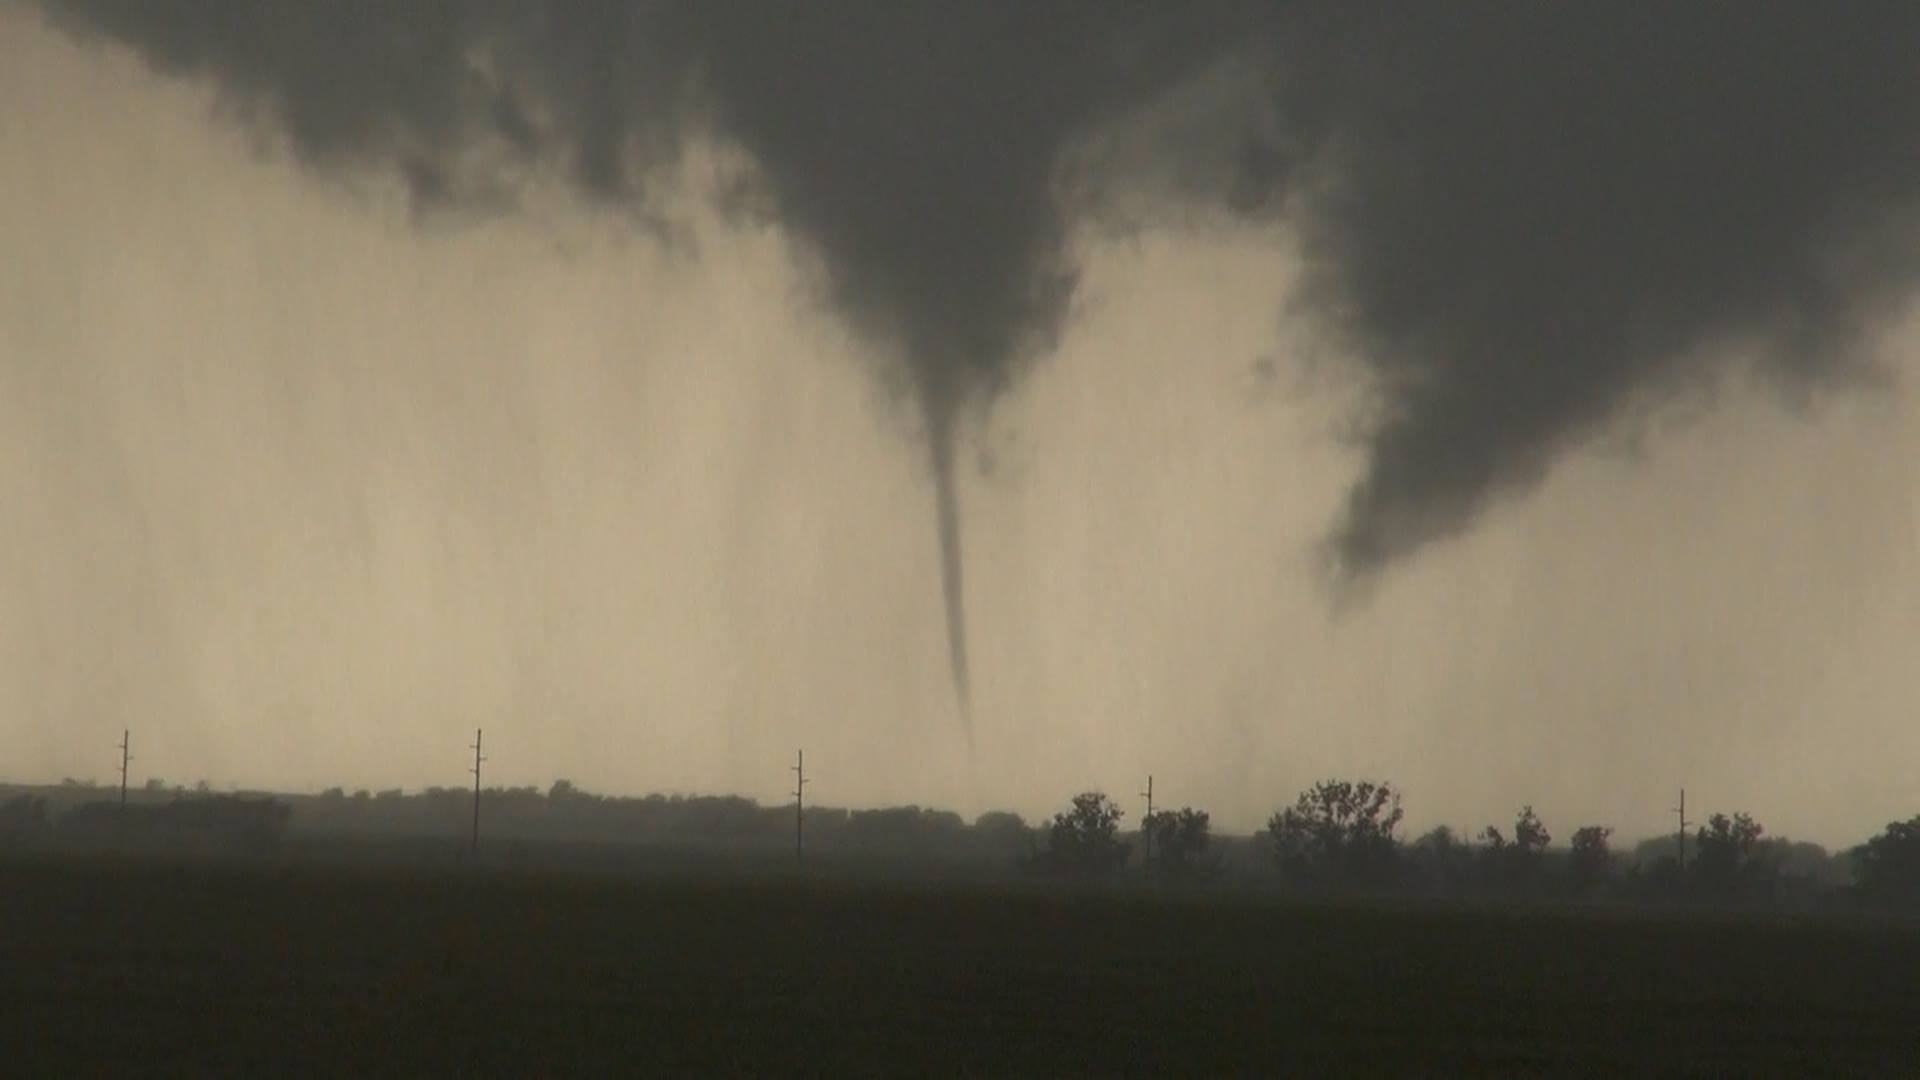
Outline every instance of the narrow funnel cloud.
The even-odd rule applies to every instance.
[[[961,520],[952,435],[943,423],[931,422],[939,414],[929,413],[929,448],[935,489],[937,541],[939,545],[951,673],[958,704],[971,736],[971,678],[969,668],[965,605],[964,564],[961,542]]]
[[[1000,0],[768,5],[660,0],[451,0],[403,4],[166,0],[42,0],[57,25],[132,46],[159,71],[212,80],[242,115],[282,133],[295,155],[322,170],[383,170],[404,179],[420,203],[505,205],[526,174],[561,175],[588,197],[656,213],[653,179],[697,136],[734,146],[753,164],[734,204],[778,222],[817,263],[824,297],[893,364],[888,373],[926,425],[955,688],[968,697],[955,439],[1059,334],[1076,281],[1066,235],[1100,216],[1104,193],[1125,186],[1168,206],[1198,202],[1224,221],[1283,222],[1299,242],[1306,284],[1287,310],[1326,329],[1376,393],[1359,430],[1364,465],[1329,542],[1344,576],[1359,580],[1470,526],[1494,499],[1531,488],[1559,456],[1638,400],[1709,374],[1730,341],[1794,384],[1849,372],[1855,338],[1920,281],[1920,6],[1910,4],[1400,5],[1234,2],[1138,5]],[[1096,175],[1063,182],[1064,161],[1228,68],[1240,73],[1216,99],[1121,153],[1088,156]]]
[[[898,363],[927,433],[953,677],[963,711],[969,698],[955,445],[966,410],[1010,385],[1021,362],[1051,346],[1074,283],[1061,251],[1068,210],[1055,193],[1056,160],[1075,134],[1160,93],[1219,50],[1219,23],[1085,3],[823,4],[787,12],[748,4],[595,2],[330,5],[77,0],[45,5],[61,25],[130,43],[163,72],[212,77],[245,114],[279,127],[302,159],[322,169],[393,168],[423,205],[511,198],[514,177],[536,170],[559,171],[589,196],[652,210],[651,181],[694,134],[716,136],[745,150],[754,172],[732,196],[741,209],[766,213],[816,253],[830,303]]]

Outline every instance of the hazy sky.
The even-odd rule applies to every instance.
[[[904,265],[891,248],[835,248],[832,213],[790,195],[758,216],[719,206],[781,147],[741,120],[738,138],[686,135],[641,215],[535,169],[499,213],[464,200],[426,212],[392,170],[316,168],[213,77],[163,77],[124,44],[76,41],[27,6],[0,5],[0,775],[15,779],[108,778],[121,728],[134,729],[136,779],[292,788],[459,784],[473,728],[486,727],[493,781],[784,797],[792,751],[804,745],[821,802],[1049,810],[1090,786],[1130,797],[1152,771],[1159,800],[1207,806],[1224,826],[1250,828],[1315,778],[1386,777],[1405,790],[1411,826],[1503,824],[1531,801],[1559,837],[1588,822],[1653,833],[1684,783],[1692,810],[1750,810],[1774,832],[1839,844],[1920,809],[1920,397],[1911,380],[1920,332],[1903,277],[1882,270],[1820,277],[1881,291],[1849,349],[1863,373],[1780,380],[1774,352],[1833,347],[1820,300],[1786,320],[1812,342],[1788,347],[1746,315],[1776,282],[1701,288],[1687,266],[1633,271],[1710,309],[1709,361],[1642,367],[1630,345],[1679,341],[1682,319],[1615,288],[1636,329],[1574,358],[1607,375],[1550,385],[1455,360],[1493,337],[1546,349],[1558,323],[1539,315],[1435,318],[1354,250],[1374,241],[1335,213],[1160,213],[1120,231],[1086,213],[1032,226],[1053,247],[958,268],[1061,276],[1060,311],[1009,315],[954,389],[942,361],[902,360],[870,323],[898,319],[904,341],[1015,303],[991,288],[935,308],[872,268]],[[972,680],[972,748],[953,697],[926,433],[931,414],[953,425]],[[1130,136],[1218,104],[1206,87],[1236,81],[1228,64],[1125,122],[1095,156],[1125,160]],[[1492,255],[1457,280],[1514,285],[1525,262]],[[1314,304],[1359,304],[1361,331],[1331,334]]]

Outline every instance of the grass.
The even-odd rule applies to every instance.
[[[954,1074],[1596,1072],[1835,1075],[1908,1072],[1920,1058],[1920,931],[1896,923],[1583,911],[1303,905],[1269,897],[852,884],[815,880],[700,880],[43,858],[0,861],[0,1072],[8,1075],[349,1073],[386,1075],[684,1073]]]

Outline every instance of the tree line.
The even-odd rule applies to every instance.
[[[1575,827],[1561,847],[1533,805],[1522,805],[1508,829],[1490,824],[1469,837],[1443,824],[1409,841],[1401,837],[1404,809],[1400,792],[1389,783],[1332,779],[1313,784],[1272,816],[1254,842],[1274,883],[1310,892],[1559,898],[1631,901],[1693,900],[1742,903],[1812,901],[1841,895],[1920,906],[1920,816],[1893,824],[1836,859],[1817,846],[1771,837],[1749,812],[1713,813],[1681,842],[1678,835],[1643,842],[1627,853],[1614,850],[1611,827],[1590,823]],[[1207,811],[1190,808],[1154,811],[1135,836],[1122,831],[1125,810],[1099,791],[1078,794],[1046,827],[1046,846],[1027,862],[1033,871],[1093,878],[1133,871],[1165,879],[1201,880],[1223,875],[1228,861],[1213,854]]]
[[[950,811],[910,806],[862,810],[809,805],[800,822],[808,850],[930,862],[994,864],[1045,878],[1257,883],[1302,891],[1636,901],[1813,902],[1839,895],[1920,905],[1920,817],[1893,823],[1865,842],[1835,856],[1816,845],[1775,838],[1749,812],[1713,813],[1683,838],[1669,833],[1618,851],[1609,826],[1578,824],[1560,842],[1534,805],[1520,806],[1511,823],[1462,832],[1443,825],[1408,839],[1402,795],[1391,783],[1332,779],[1313,784],[1275,812],[1257,835],[1217,836],[1204,808],[1157,809],[1129,830],[1126,811],[1101,791],[1082,792],[1049,820],[1031,825],[1014,812],[990,811],[969,821]],[[301,836],[462,836],[470,819],[472,789],[439,787],[416,792],[331,789],[317,795],[244,796],[154,782],[132,790],[125,810],[88,783],[0,790],[0,844],[46,843],[53,839],[223,837],[254,849],[276,845],[290,829]],[[613,846],[683,846],[729,851],[787,851],[794,842],[794,807],[733,796],[667,795],[620,797],[592,794],[563,779],[544,792],[529,786],[483,791],[483,832],[493,844],[595,843]]]

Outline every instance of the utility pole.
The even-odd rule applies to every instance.
[[[1142,829],[1144,849],[1144,862],[1150,866],[1152,855],[1152,841],[1151,828],[1153,813],[1153,775],[1148,774],[1145,792],[1140,793],[1145,797],[1146,804],[1145,816],[1142,821]]]
[[[795,800],[795,818],[796,866],[801,865],[803,860],[803,802],[804,788],[807,782],[804,772],[804,750],[797,752],[796,765],[791,768],[796,775]]]
[[[123,818],[126,811],[128,787],[128,777],[130,757],[130,731],[123,729],[123,739],[118,748],[121,750],[120,771],[120,813]]]
[[[1689,823],[1686,818],[1686,809],[1685,791],[1682,787],[1679,794],[1679,803],[1677,807],[1671,809],[1677,813],[1679,828],[1677,833],[1678,853],[1678,865],[1680,870],[1684,871],[1686,867],[1686,831]]]
[[[470,771],[474,777],[472,816],[471,848],[473,859],[477,863],[479,844],[481,779],[481,765],[486,760],[481,754],[482,736],[482,729],[476,729],[476,742],[470,746],[474,753],[474,763]]]

